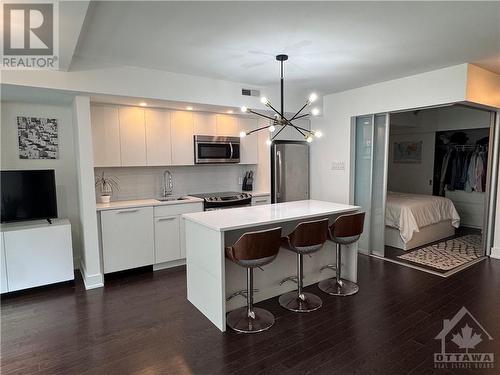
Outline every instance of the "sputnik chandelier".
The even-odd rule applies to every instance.
[[[302,112],[308,107],[310,107],[312,103],[316,101],[318,97],[316,93],[311,93],[305,104],[291,117],[289,119],[285,117],[284,108],[284,74],[283,76],[284,61],[288,60],[288,55],[282,54],[276,56],[276,60],[280,62],[280,78],[281,100],[281,111],[276,110],[266,97],[261,97],[261,102],[275,112],[274,116],[269,116],[265,114],[259,113],[247,107],[241,107],[242,112],[254,114],[272,121],[271,125],[262,127],[249,131],[240,133],[240,137],[244,137],[253,133],[266,129],[273,134],[267,142],[269,145],[286,127],[290,127],[294,129],[303,136],[306,141],[310,143],[314,137],[321,137],[322,133],[319,131],[312,131],[296,125],[292,122],[295,120],[306,118],[311,115],[315,116],[319,114],[319,108],[312,108],[310,112],[306,113]],[[282,127],[278,130],[276,129]]]

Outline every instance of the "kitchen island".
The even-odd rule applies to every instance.
[[[187,271],[187,298],[196,307],[214,324],[222,331],[226,331],[226,312],[245,305],[245,298],[236,297],[226,302],[227,297],[239,290],[245,289],[246,277],[245,269],[225,259],[225,247],[234,244],[244,232],[282,227],[282,236],[289,234],[299,222],[329,217],[330,223],[341,214],[354,212],[359,210],[358,206],[313,200],[299,201],[185,214],[183,214]],[[254,278],[254,287],[260,290],[254,294],[255,303],[295,289],[297,284],[290,282],[280,285],[281,280],[296,273],[296,256],[292,252],[281,249],[276,259],[271,263],[265,266],[263,272],[256,270]],[[320,273],[321,266],[335,263],[335,251],[333,243],[328,240],[323,249],[304,259],[304,286],[310,285],[334,276],[334,271],[327,269]],[[357,245],[343,246],[342,255],[342,266],[343,278],[357,282]]]

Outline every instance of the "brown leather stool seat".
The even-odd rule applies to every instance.
[[[281,239],[281,228],[274,228],[272,229],[245,233],[231,246],[225,248],[226,257],[238,265],[247,268],[247,287],[246,292],[238,292],[229,297],[230,298],[236,295],[244,295],[247,299],[247,306],[232,311],[227,314],[226,320],[229,327],[238,332],[247,333],[251,333],[260,332],[268,329],[273,325],[275,320],[273,315],[267,310],[253,307],[253,268],[263,266],[273,261],[279,252]]]
[[[335,264],[336,277],[322,281],[317,285],[322,291],[331,295],[340,296],[347,296],[357,293],[359,289],[358,285],[355,283],[341,278],[341,245],[347,245],[352,244],[358,241],[363,231],[365,212],[357,213],[339,216],[329,228],[329,239],[336,244],[336,266]],[[327,266],[326,268],[331,268]]]
[[[279,297],[279,303],[284,308],[296,312],[310,312],[318,309],[322,306],[322,302],[320,298],[314,294],[303,291],[303,255],[313,253],[320,250],[323,246],[327,239],[328,231],[328,218],[319,220],[306,222],[298,224],[292,233],[282,239],[282,245],[287,249],[297,254],[297,276],[287,278],[281,281],[280,285],[289,280],[296,281],[298,286],[296,291],[292,291],[284,294]]]

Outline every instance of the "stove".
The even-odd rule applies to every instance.
[[[221,209],[233,208],[247,206],[251,206],[251,201],[252,195],[248,193],[232,192],[218,192],[214,193],[209,193],[190,194],[188,195],[204,199],[204,210],[207,211]]]

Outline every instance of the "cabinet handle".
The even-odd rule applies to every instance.
[[[132,213],[137,212],[140,210],[138,209],[133,209],[131,210],[123,210],[117,211],[118,214],[127,213]]]
[[[174,220],[178,217],[163,217],[165,218],[161,218],[157,219],[158,223],[160,221],[169,221]]]

